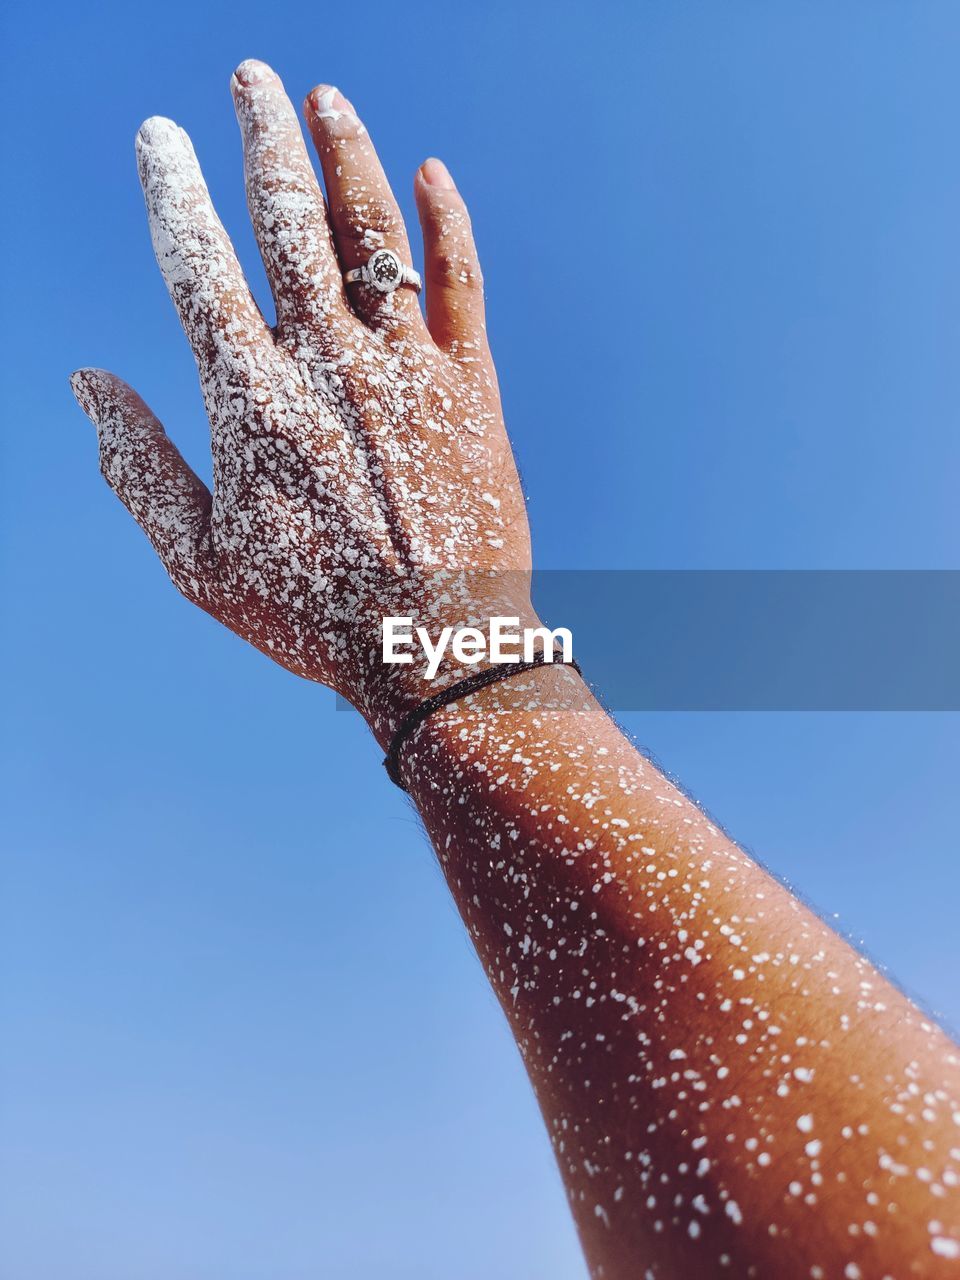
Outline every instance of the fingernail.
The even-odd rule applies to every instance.
[[[155,116],[148,119],[141,125],[137,135],[137,143],[149,146],[156,146],[179,138],[179,128],[172,120],[159,116]]]
[[[307,108],[317,120],[327,121],[331,123],[336,123],[342,118],[346,117],[352,120],[357,120],[356,114],[350,102],[334,86],[317,86],[307,97]]]
[[[436,158],[431,157],[424,161],[420,169],[421,176],[426,184],[439,189],[451,191],[456,189],[455,184],[449,172],[443,162]]]
[[[235,70],[231,79],[231,86],[253,87],[263,83],[268,80],[275,78],[275,74],[267,64],[255,59],[246,59]]]

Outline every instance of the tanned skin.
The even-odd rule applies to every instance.
[[[404,743],[400,766],[465,923],[513,1030],[541,1106],[592,1276],[612,1280],[730,1276],[867,1279],[960,1276],[960,1063],[954,1043],[862,957],[722,833],[627,741],[571,670],[547,667],[492,686],[435,713]],[[276,303],[277,325],[265,322],[211,204],[187,136],[168,120],[149,120],[138,133],[138,160],[157,257],[196,357],[212,431],[213,493],[192,472],[143,401],[114,375],[88,368],[73,375],[74,393],[98,429],[103,474],[146,532],[182,593],[289,669],[335,688],[361,710],[384,748],[411,706],[464,672],[448,669],[430,686],[416,666],[385,668],[380,659],[380,619],[406,613],[467,622],[506,596],[523,623],[536,621],[527,596],[530,537],[486,338],[480,273],[466,209],[445,166],[428,159],[414,178],[425,253],[426,321],[411,288],[385,295],[341,278],[382,245],[413,261],[402,219],[368,135],[349,102],[325,85],[307,95],[306,115],[327,190],[324,201],[293,110],[276,75],[261,63],[242,63],[231,83],[243,140],[248,204]],[[472,578],[469,596],[428,584]]]

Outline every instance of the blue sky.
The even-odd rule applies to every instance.
[[[70,398],[66,375],[80,364],[106,365],[138,387],[201,472],[207,468],[206,427],[191,359],[152,258],[133,159],[133,133],[146,115],[170,114],[191,133],[217,204],[262,297],[266,297],[245,211],[228,75],[248,55],[271,61],[297,101],[318,80],[339,84],[363,114],[412,221],[411,174],[428,153],[445,158],[471,204],[488,285],[490,329],[544,568],[955,568],[960,457],[960,16],[951,4],[609,4],[205,5],[25,5],[7,19],[4,95],[6,148],[3,489],[5,853],[0,931],[4,1159],[0,1172],[5,1274],[37,1280],[303,1280],[320,1276],[402,1280],[583,1280],[585,1273],[524,1071],[410,808],[385,779],[373,739],[328,693],[283,673],[177,597],[142,537],[97,475],[93,432]],[[956,948],[958,716],[954,715],[628,715],[626,727],[744,843],[880,956],[908,988],[960,1025]]]

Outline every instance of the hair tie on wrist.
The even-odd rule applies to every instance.
[[[397,729],[384,759],[383,764],[392,782],[402,790],[406,791],[399,769],[399,754],[401,746],[420,724],[436,711],[449,704],[504,679],[526,672],[544,665],[553,665],[570,667],[582,677],[582,671],[574,658],[568,662],[555,657],[548,663],[545,651],[529,662],[511,663],[492,666],[452,684],[413,708],[404,718]]]

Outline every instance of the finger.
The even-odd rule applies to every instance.
[[[143,124],[137,136],[137,158],[156,258],[203,375],[220,369],[224,359],[243,358],[251,347],[272,336],[252,296],[231,243],[214,210],[189,137],[171,121],[156,116]]]
[[[71,387],[81,407],[96,427],[99,442],[101,471],[105,479],[146,534],[175,584],[188,598],[209,605],[213,589],[209,536],[211,496],[203,482],[197,477],[142,399],[120,379],[100,369],[82,369],[71,375]]]
[[[412,265],[409,242],[400,212],[370,138],[348,101],[333,87],[319,86],[308,95],[305,105],[308,123],[322,167],[335,243],[343,271],[363,266],[378,248],[391,249],[405,265]],[[347,285],[349,299],[355,311],[367,323],[382,329],[425,336],[425,327],[414,290],[406,285],[384,294],[367,284],[358,282]]]
[[[247,198],[253,225],[276,305],[278,323],[320,321],[331,316],[347,317],[349,307],[320,189],[307,153],[297,117],[278,77],[267,65],[251,59],[240,64],[230,82],[243,141]]]
[[[441,161],[430,158],[418,170],[415,181],[415,196],[423,235],[427,315],[427,323],[434,340],[442,349],[467,362],[482,360],[486,354],[483,283],[467,209],[448,171]]]

